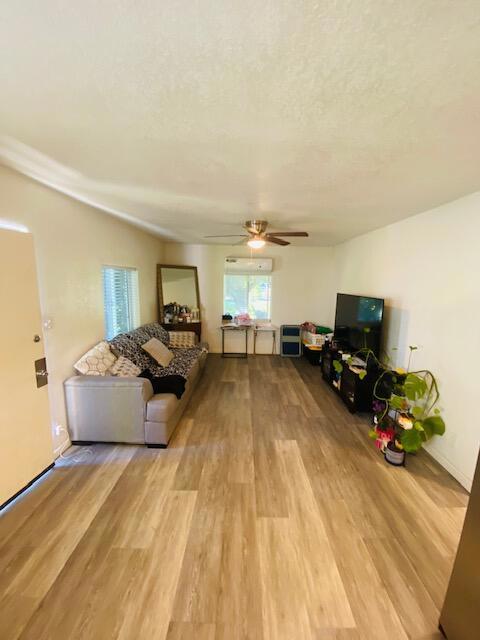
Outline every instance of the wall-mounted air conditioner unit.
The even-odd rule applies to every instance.
[[[270,258],[243,258],[227,257],[225,260],[225,273],[230,274],[242,274],[265,273],[271,273],[273,268],[273,260]]]

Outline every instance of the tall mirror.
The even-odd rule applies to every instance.
[[[159,317],[161,324],[188,324],[200,322],[200,304],[197,268],[192,266],[158,265],[157,270]]]

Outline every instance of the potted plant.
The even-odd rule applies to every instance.
[[[365,361],[365,370],[358,372],[360,379],[366,376],[369,363],[373,361],[375,365],[381,372],[375,384],[373,393],[374,397],[373,408],[374,413],[373,426],[369,433],[376,445],[384,454],[386,461],[396,466],[404,465],[406,453],[416,453],[423,445],[435,435],[443,435],[445,431],[445,423],[438,407],[439,395],[438,384],[433,373],[426,369],[409,372],[412,356],[417,347],[411,345],[407,370],[400,368],[393,368],[379,360],[372,350],[365,348],[361,349],[346,360],[349,366],[355,356],[360,357]],[[335,360],[333,364],[338,376],[343,372],[343,363]]]
[[[376,440],[378,446],[384,453],[386,461],[397,466],[404,464],[406,453],[415,453],[429,440],[435,435],[443,435],[445,431],[445,423],[438,408],[439,394],[438,385],[434,374],[426,369],[411,372],[400,369],[384,368],[376,383],[374,389],[374,425],[369,435]],[[410,345],[409,367],[412,353],[418,348]]]

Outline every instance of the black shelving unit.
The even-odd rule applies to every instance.
[[[318,348],[314,349],[307,346],[308,345],[303,345],[303,354],[308,361],[311,365],[318,366],[321,364],[322,350]]]
[[[359,375],[350,369],[347,363],[343,361],[343,369],[341,373],[336,371],[333,362],[337,360],[341,361],[341,354],[334,349],[326,348],[322,353],[321,362],[322,376],[324,380],[340,397],[348,409],[351,413],[372,411],[373,397],[373,392],[376,381],[380,373],[379,369],[374,365],[370,365],[367,370],[367,375],[361,380]]]

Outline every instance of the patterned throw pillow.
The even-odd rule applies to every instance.
[[[109,344],[103,340],[91,349],[74,364],[74,368],[80,373],[84,375],[105,376],[107,372],[114,364],[116,359],[115,355],[111,352]]]
[[[123,355],[130,360],[143,371],[144,370],[149,368],[153,361],[149,355],[141,349],[141,344],[139,344],[132,338],[130,334],[120,334],[114,338],[109,342],[112,349],[119,356]]]
[[[110,367],[109,373],[114,376],[121,377],[137,377],[141,373],[141,369],[137,366],[130,360],[124,356],[120,356],[111,368]]]
[[[195,332],[191,331],[169,331],[170,341],[170,347],[177,348],[190,348],[195,347],[196,343],[196,336]]]

